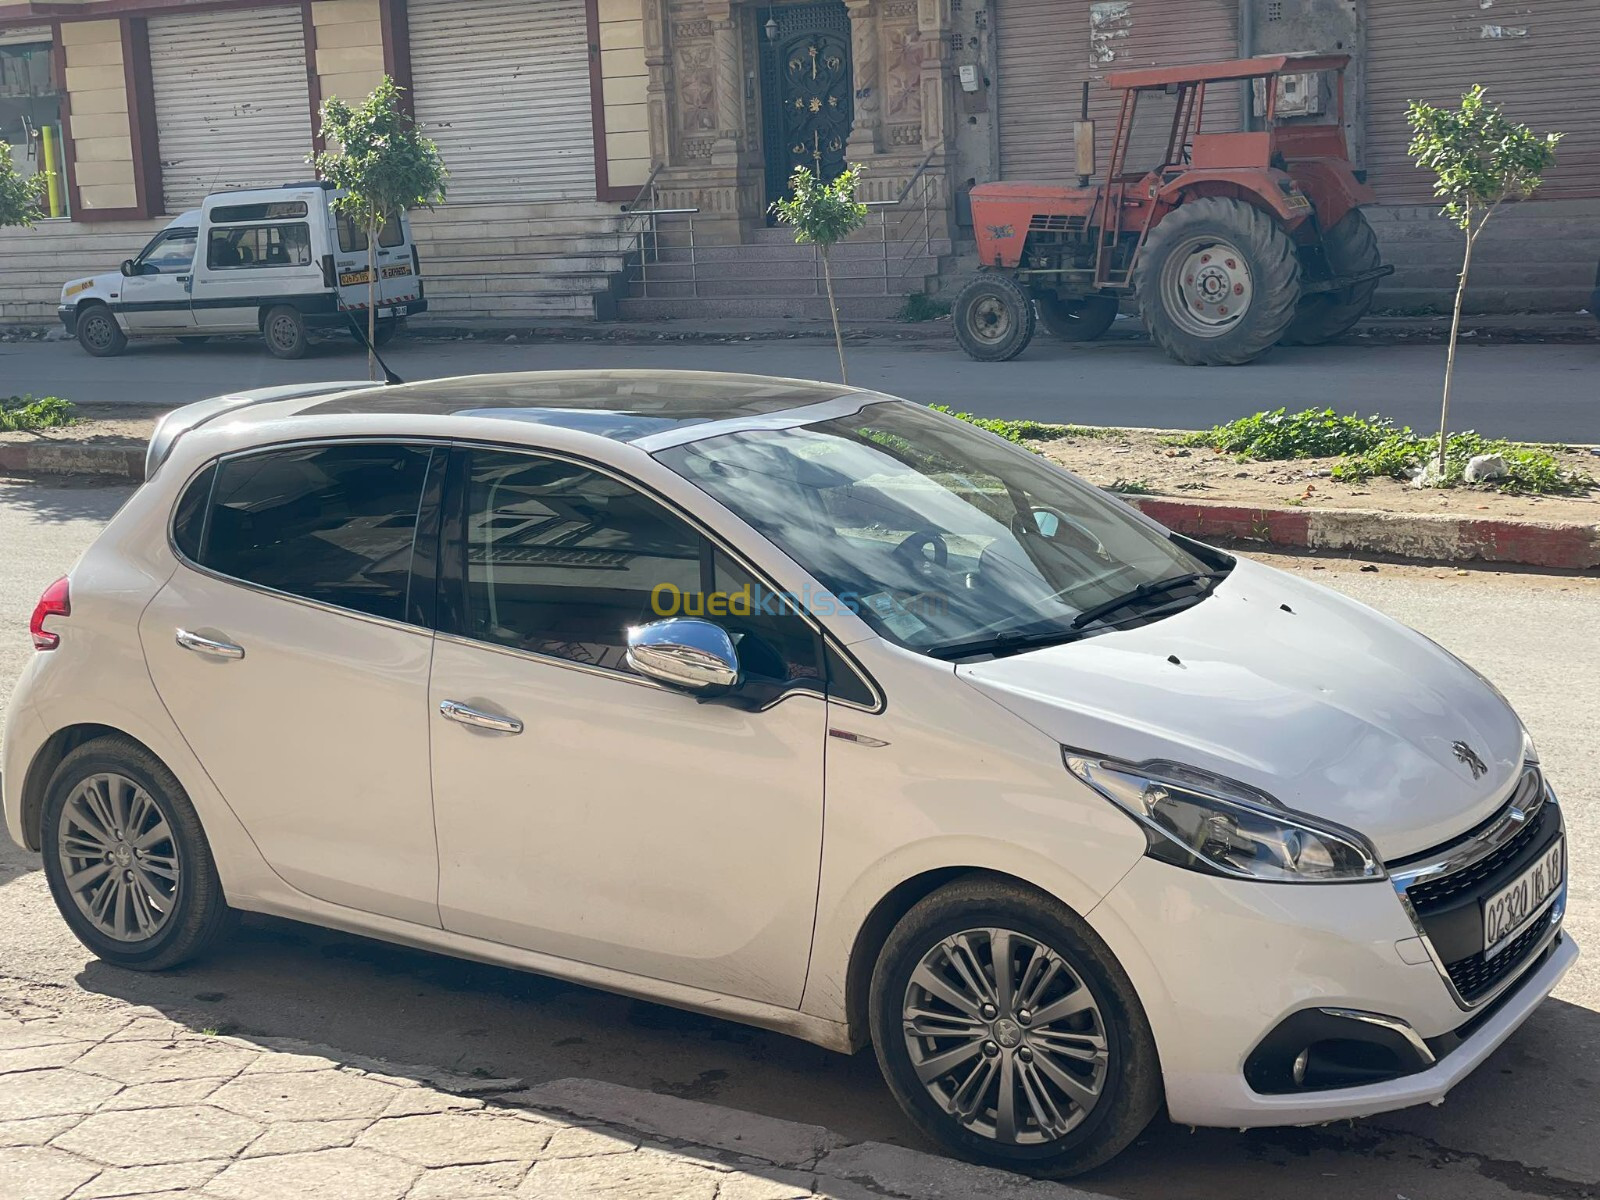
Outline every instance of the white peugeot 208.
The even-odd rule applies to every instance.
[[[1578,956],[1563,928],[1566,870],[1562,812],[1519,720],[1491,684],[1427,639],[1343,597],[1174,534],[1029,451],[919,405],[830,384],[709,374],[612,371],[488,376],[400,386],[332,385],[226,397],[173,412],[151,442],[149,479],[33,614],[34,657],[17,690],[2,756],[8,833],[38,853],[65,921],[107,963],[153,971],[195,956],[246,909],[561,977],[782,1031],[846,1053],[871,1044],[893,1093],[919,1128],[961,1156],[1041,1175],[1080,1172],[1123,1150],[1163,1104],[1175,1122],[1229,1127],[1313,1123],[1438,1101],[1528,1018]]]

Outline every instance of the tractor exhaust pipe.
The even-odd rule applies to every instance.
[[[1095,123],[1089,117],[1089,103],[1090,83],[1086,80],[1082,85],[1080,116],[1074,128],[1076,168],[1080,187],[1087,188],[1096,172],[1096,152]]]

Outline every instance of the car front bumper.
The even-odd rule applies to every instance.
[[[58,310],[58,318],[64,327],[68,337],[76,337],[76,328],[77,311],[74,307],[60,306]]]
[[[1565,932],[1527,966],[1499,1000],[1476,1011],[1464,1011],[1425,948],[1389,881],[1334,885],[1278,885],[1217,878],[1144,859],[1089,917],[1128,972],[1146,1010],[1159,1052],[1170,1117],[1179,1124],[1238,1127],[1314,1124],[1440,1101],[1531,1015],[1577,959],[1577,946]],[[1396,1077],[1355,1086],[1310,1087],[1288,1092],[1259,1092],[1246,1080],[1246,1063],[1271,1032],[1297,1014],[1333,1009],[1381,1017],[1437,1051],[1436,1061]]]

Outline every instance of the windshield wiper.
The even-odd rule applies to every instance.
[[[1114,612],[1141,602],[1149,598],[1186,586],[1220,580],[1227,577],[1228,571],[1212,571],[1187,573],[1141,584],[1128,592],[1079,613],[1071,622],[1071,628],[1077,630]]]
[[[939,659],[951,659],[988,654],[999,656],[1036,648],[1078,640],[1086,635],[1072,628],[1057,628],[1050,630],[1025,633],[1014,631],[1002,632],[988,637],[934,647],[925,652],[931,657]]]

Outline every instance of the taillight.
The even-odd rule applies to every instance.
[[[40,598],[32,615],[29,628],[36,651],[54,650],[60,643],[60,635],[44,629],[44,621],[53,616],[70,616],[71,609],[68,578],[63,577],[50,584]]]

